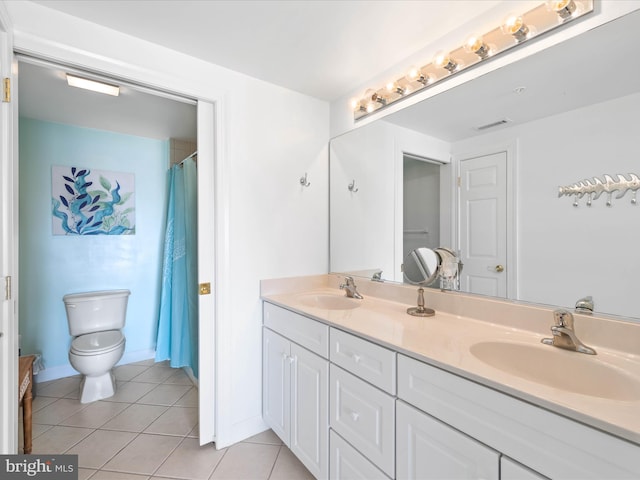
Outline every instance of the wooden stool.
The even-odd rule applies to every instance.
[[[33,364],[36,357],[33,355],[19,357],[19,374],[18,378],[19,384],[19,404],[22,404],[23,410],[23,426],[24,448],[24,454],[30,454],[32,450],[32,404]]]

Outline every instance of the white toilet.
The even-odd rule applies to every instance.
[[[70,294],[63,296],[68,321],[69,333],[73,338],[69,354],[69,360],[74,369],[83,375],[80,398],[80,403],[87,403],[110,397],[115,394],[115,381],[111,370],[121,358],[125,349],[125,338],[121,330],[125,324],[127,304],[130,290],[112,290]]]

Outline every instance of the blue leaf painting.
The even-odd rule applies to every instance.
[[[135,233],[135,206],[129,201],[133,195],[133,175],[125,173],[105,172],[94,171],[93,175],[91,169],[72,167],[59,167],[53,166],[52,188],[54,193],[52,200],[52,214],[54,218],[54,234],[81,235],[127,235]],[[100,187],[91,191],[86,190],[95,183],[89,178],[99,179]],[[126,185],[127,190],[122,192],[122,185]],[[116,188],[111,188],[114,183]],[[120,179],[125,183],[121,184]]]

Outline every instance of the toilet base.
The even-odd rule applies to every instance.
[[[111,370],[110,370],[103,374],[95,376],[83,376],[80,386],[80,403],[88,403],[111,397],[115,394],[116,388],[115,378]]]

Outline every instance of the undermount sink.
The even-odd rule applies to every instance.
[[[640,399],[640,380],[621,369],[604,362],[597,357],[543,345],[537,346],[510,342],[491,341],[472,344],[470,351],[477,359],[495,368],[524,379],[549,386],[554,388],[584,395],[621,401],[634,401]]]
[[[299,296],[298,299],[303,305],[310,307],[331,310],[348,310],[358,308],[360,305],[360,301],[356,299],[350,298],[342,295],[322,294],[305,294]]]

